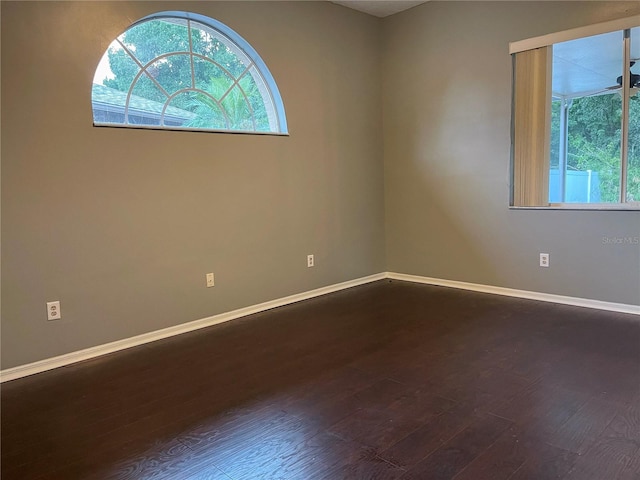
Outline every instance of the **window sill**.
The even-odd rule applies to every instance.
[[[146,125],[124,124],[119,124],[94,121],[93,126],[103,128],[103,127],[139,130],[153,130],[176,131],[199,133],[237,134],[242,135],[280,136],[288,137],[290,133],[286,132],[254,131],[234,130],[195,128],[162,126]]]
[[[595,211],[640,211],[640,203],[636,202],[635,203],[623,204],[618,203],[616,204],[590,204],[568,203],[561,204],[559,203],[550,204],[549,206],[522,207],[520,206],[509,206],[509,209],[516,210],[567,210],[574,211],[578,210]]]

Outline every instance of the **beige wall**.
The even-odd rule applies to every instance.
[[[640,247],[603,245],[602,236],[639,236],[639,212],[593,212],[519,211],[507,209],[509,186],[510,61],[507,42],[639,12],[640,3],[552,2],[433,2],[382,20],[325,2],[42,2],[2,2],[2,368],[7,368],[385,270],[633,304],[640,300]],[[110,41],[133,21],[157,10],[191,10],[223,21],[251,43],[269,66],[284,99],[291,136],[274,137],[92,128],[90,84],[97,63]],[[45,301],[62,300],[62,321],[46,322]],[[550,269],[537,268],[539,251],[551,253]],[[204,288],[204,273],[216,272],[216,287]],[[307,253],[316,254],[316,268],[306,269]]]
[[[640,304],[640,245],[603,245],[602,237],[640,237],[640,212],[562,211],[534,211],[508,210],[509,190],[511,63],[507,43],[640,12],[640,2],[430,2],[384,21],[383,89],[386,237],[387,267],[390,271],[631,304]],[[550,253],[550,269],[538,267],[538,253]]]
[[[384,271],[383,182],[380,73],[380,20],[329,3],[233,2],[2,2],[2,369],[12,367],[374,273]],[[290,137],[234,135],[92,128],[91,82],[97,64],[109,43],[133,21],[153,12],[173,9],[197,12],[221,20],[245,38],[261,55],[277,82],[285,103]],[[47,323],[45,301],[61,300],[63,320]],[[216,273],[216,287],[205,289],[205,272]],[[305,255],[315,253],[316,267],[307,269]]]

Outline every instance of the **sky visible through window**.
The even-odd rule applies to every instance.
[[[623,118],[628,122],[629,134],[625,202],[640,202],[640,95],[633,80],[640,71],[640,28],[632,28],[630,32],[630,62],[624,65],[623,30],[553,44],[553,99],[551,111],[551,143],[549,193],[549,202],[586,203],[617,203],[621,201],[622,170],[621,165],[622,139],[621,135]],[[630,97],[628,110],[623,109],[622,75],[630,76]]]

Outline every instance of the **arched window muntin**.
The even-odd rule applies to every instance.
[[[155,57],[150,61],[145,64],[138,63],[140,69],[134,78],[127,94],[127,102],[124,115],[125,123],[128,123],[128,113],[130,100],[132,93],[140,77],[145,76],[150,79],[163,94],[167,96],[167,100],[164,105],[161,116],[161,125],[162,127],[165,113],[172,100],[180,94],[190,92],[197,92],[206,96],[216,103],[227,120],[227,125],[230,125],[228,114],[222,106],[222,102],[234,88],[238,85],[241,92],[251,112],[251,120],[255,131],[256,127],[253,109],[247,96],[245,91],[239,85],[239,80],[244,76],[249,74],[250,67],[247,68],[236,78],[221,64],[210,59],[203,55],[184,51],[182,52],[172,52]],[[208,92],[202,89],[195,87],[195,83],[192,70],[192,87],[180,89],[171,94],[147,71],[151,66],[164,58],[180,55],[187,55],[200,58],[214,65],[219,68],[233,80],[225,93],[218,100]],[[116,40],[131,56],[132,54],[120,40]],[[274,115],[272,109],[267,109],[267,114],[270,118]],[[274,100],[270,92],[264,92],[268,94],[272,101]]]
[[[130,60],[134,62],[138,69],[131,81],[127,92],[122,121],[99,121],[96,114],[96,106],[101,102],[96,99],[95,88],[92,97],[94,109],[94,125],[120,127],[261,134],[288,134],[287,126],[283,103],[275,81],[263,60],[251,45],[232,29],[217,20],[196,13],[175,11],[165,11],[146,16],[133,23],[110,44],[103,56],[101,63],[105,61],[114,45],[123,50]],[[146,60],[135,52],[135,45],[128,45],[125,41],[125,35],[137,27],[151,21],[162,21],[186,27],[188,49],[178,50],[169,50]],[[178,96],[196,93],[207,99],[215,106],[224,117],[225,125],[213,128],[175,125],[176,109],[171,104]],[[184,55],[189,56],[190,85],[171,92],[154,78],[152,67],[172,57]],[[142,79],[152,82],[155,88],[166,98],[159,114],[159,125],[139,123],[132,118],[144,116],[132,102],[136,88]],[[243,68],[235,73],[212,57],[194,50],[192,30],[197,30],[207,35],[210,43],[217,41],[236,57]],[[212,65],[220,71],[230,82],[223,93],[217,96],[197,85],[195,72],[198,61]],[[243,121],[243,128],[235,128],[223,103],[230,95],[236,95],[243,101],[242,106],[248,111],[251,128],[246,128],[246,117]],[[243,78],[252,83],[250,88],[256,89],[261,99],[268,122],[268,129],[261,129],[256,123],[256,112],[250,98],[247,94]],[[173,119],[171,125],[166,125],[165,118]]]

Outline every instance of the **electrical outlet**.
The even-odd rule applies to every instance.
[[[314,267],[314,255],[312,254],[307,256],[307,267]]]
[[[214,273],[207,273],[206,276],[206,286],[208,287],[212,287],[215,285],[214,280]]]
[[[47,319],[50,320],[56,320],[61,319],[61,314],[60,301],[55,301],[51,302],[47,302]]]
[[[549,254],[547,253],[540,253],[539,259],[539,263],[540,267],[549,267],[550,265],[550,261]]]

